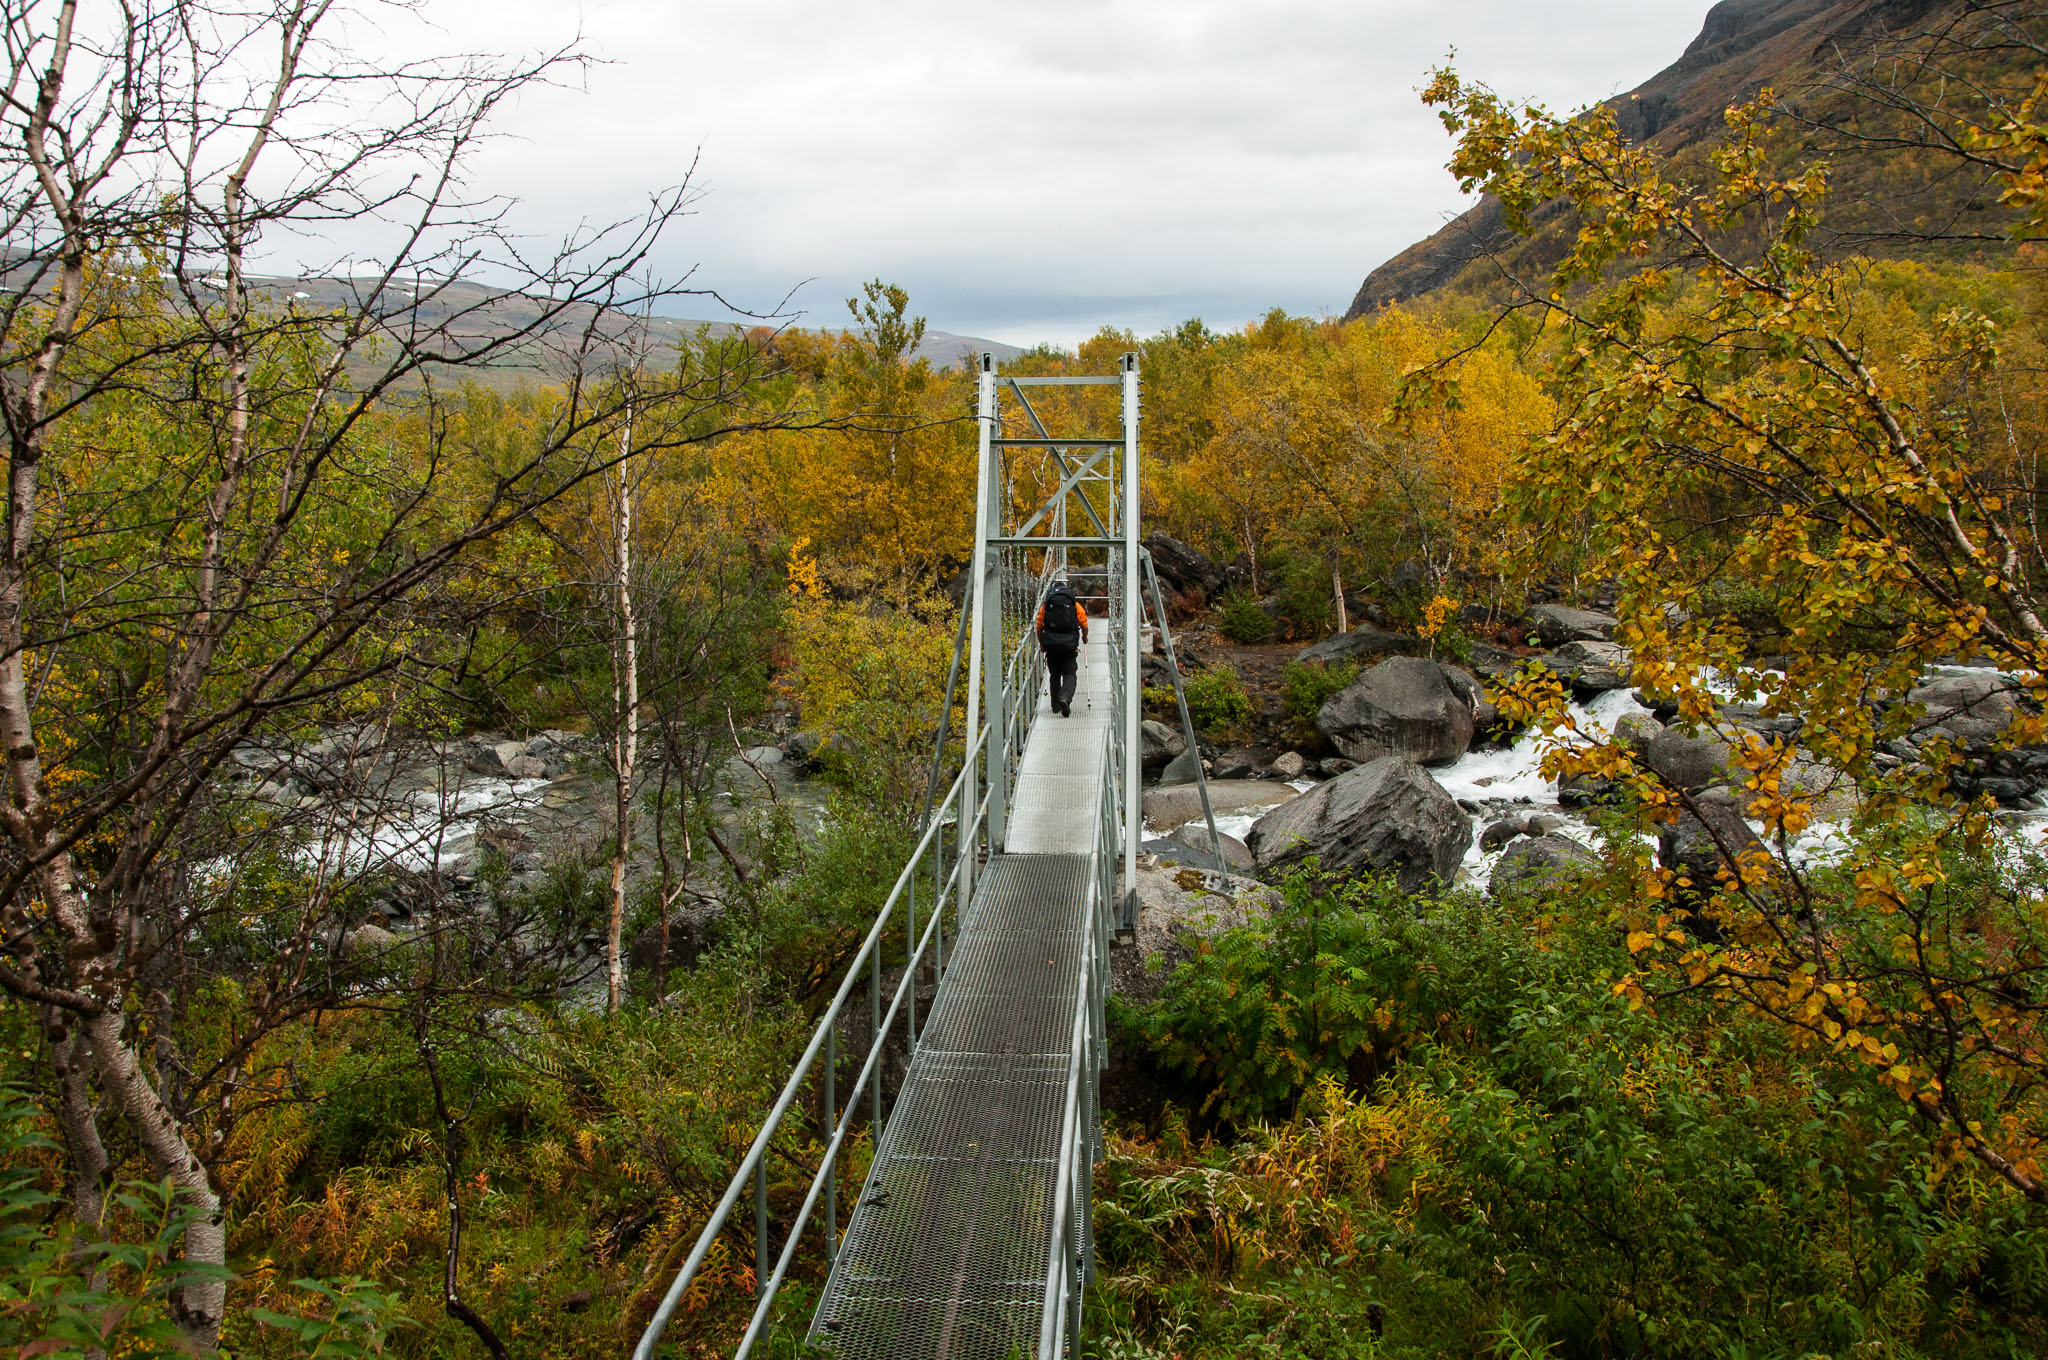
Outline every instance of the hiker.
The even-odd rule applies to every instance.
[[[1052,708],[1062,716],[1071,716],[1071,702],[1075,690],[1079,646],[1088,639],[1088,615],[1063,578],[1055,581],[1038,610],[1036,621],[1038,639],[1045,656],[1049,673]]]

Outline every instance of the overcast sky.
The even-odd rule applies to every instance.
[[[935,328],[1022,344],[1078,341],[1106,323],[1147,333],[1192,316],[1230,328],[1277,306],[1299,313],[1341,312],[1370,268],[1434,229],[1462,204],[1443,166],[1448,140],[1416,96],[1431,66],[1455,47],[1460,70],[1502,91],[1572,108],[1632,87],[1674,60],[1698,31],[1710,0],[865,0],[424,0],[433,46],[518,52],[582,37],[599,59],[584,89],[535,92],[507,112],[477,171],[479,185],[523,199],[521,221],[536,230],[623,212],[699,158],[697,211],[668,242],[667,269],[698,266],[698,279],[745,306],[768,310],[793,288],[806,324],[841,325],[844,299],[868,277],[900,282]]]

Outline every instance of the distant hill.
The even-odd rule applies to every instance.
[[[1888,254],[1956,253],[1974,248],[1954,243],[1974,234],[1988,239],[1975,249],[1994,248],[2005,219],[1982,174],[1957,174],[1952,163],[1935,166],[1826,138],[1826,130],[1859,119],[1854,96],[1832,86],[1826,77],[1841,59],[1891,34],[1906,35],[1953,15],[1976,0],[1723,0],[1708,13],[1702,31],[1678,60],[1638,88],[1609,102],[1624,135],[1681,161],[1699,158],[1724,127],[1723,112],[1769,85],[1793,104],[1810,130],[1801,149],[1832,154],[1836,169],[1822,241]],[[1562,256],[1573,223],[1562,209],[1538,211],[1533,235],[1525,240],[1504,229],[1498,202],[1488,197],[1442,229],[1371,271],[1351,304],[1346,319],[1449,286],[1480,286],[1493,272],[1475,263],[1490,255],[1524,275],[1536,274]],[[1915,246],[1913,237],[1942,239]]]
[[[387,326],[416,326],[428,330],[444,328],[464,337],[483,337],[531,326],[540,314],[540,303],[532,297],[468,282],[450,282],[427,278],[394,285],[395,293],[384,308]],[[571,309],[552,326],[551,337],[570,344],[586,327],[614,342],[642,332],[647,346],[657,352],[668,351],[702,331],[724,337],[753,323],[720,322],[658,315],[645,318],[621,310],[600,315],[594,306]],[[251,289],[277,302],[295,302],[309,310],[353,310],[361,306],[368,279],[272,276],[251,279]],[[1005,360],[1022,353],[1023,348],[988,339],[929,329],[915,355],[943,369],[986,350]],[[536,342],[507,357],[488,374],[501,379],[525,375],[543,381],[556,366],[549,343]]]

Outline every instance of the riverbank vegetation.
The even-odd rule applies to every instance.
[[[2048,1289],[2048,1224],[1992,1172],[1963,1160],[1936,1157],[1879,1072],[1841,1065],[1793,1042],[1767,1016],[1721,1010],[1703,996],[1635,1010],[1612,987],[1635,966],[1622,934],[1602,917],[1627,913],[1635,884],[1626,872],[1588,889],[1597,900],[1568,915],[1546,902],[1452,894],[1423,911],[1383,885],[1334,889],[1299,880],[1268,924],[1214,941],[1155,1007],[1124,1015],[1131,1041],[1186,1077],[1186,1104],[1116,1131],[1100,1174],[1101,1288],[1090,1309],[1100,1356],[1808,1355],[1991,1356],[2038,1353]]]

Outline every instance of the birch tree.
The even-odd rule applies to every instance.
[[[111,1117],[194,1212],[183,1251],[201,1266],[225,1262],[225,1215],[210,1163],[261,1033],[335,997],[316,900],[235,979],[227,1058],[198,1071],[179,1042],[180,980],[204,969],[191,944],[224,908],[193,886],[217,809],[213,778],[239,745],[343,709],[371,685],[444,684],[468,600],[448,582],[477,550],[616,461],[593,437],[621,421],[618,388],[590,380],[616,366],[611,318],[668,290],[632,282],[689,195],[686,185],[653,194],[642,214],[547,247],[513,233],[505,205],[470,188],[465,165],[499,103],[575,64],[570,50],[513,62],[464,55],[386,69],[356,57],[337,0],[143,0],[120,7],[32,0],[4,10],[0,236],[10,286],[0,300],[0,386],[8,475],[0,574],[0,718],[6,797],[0,808],[0,990],[42,1013],[50,1034],[77,1216],[92,1220],[109,1166],[100,1120]],[[544,357],[562,393],[535,439],[513,450],[472,447],[440,394],[446,373]],[[313,269],[329,302],[304,305],[255,271],[259,251],[346,218],[377,239],[376,263]],[[181,1292],[176,1315],[195,1347],[212,1346],[222,1325],[224,1286],[204,1281]],[[720,373],[660,397],[731,410],[745,381]],[[465,290],[481,273],[506,291]]]
[[[1963,739],[1933,730],[1913,690],[1943,658],[1980,657],[1998,672],[1992,699],[2003,719],[1982,745],[1999,759],[2040,746],[2048,687],[2048,560],[2041,537],[2039,456],[2004,412],[2038,405],[2038,378],[2005,368],[1997,319],[1959,304],[1934,317],[1924,349],[1889,353],[1887,330],[1865,322],[1857,263],[1828,261],[1812,245],[1829,205],[1829,166],[1788,156],[1772,134],[1773,94],[1730,108],[1707,172],[1693,178],[1623,138],[1605,110],[1563,119],[1440,72],[1426,95],[1459,141],[1451,165],[1464,187],[1498,194],[1509,227],[1526,232],[1544,204],[1569,208],[1577,231],[1546,278],[1508,278],[1513,307],[1538,315],[1559,340],[1559,412],[1552,435],[1518,461],[1517,494],[1540,545],[1580,536],[1594,567],[1613,574],[1636,688],[1729,744],[1742,812],[1765,829],[1759,841],[1713,832],[1714,882],[1695,882],[1682,864],[1642,868],[1634,901],[1616,918],[1638,967],[1615,988],[1637,1006],[1694,991],[1777,1021],[1791,1041],[1875,1074],[1946,1160],[1972,1159],[2035,1203],[2048,1203],[2047,936],[2039,878],[1973,885],[1970,867],[1995,832],[1993,798],[1966,794]],[[1554,752],[1550,769],[1619,781],[1649,823],[1709,822],[1700,796],[1659,773],[1623,740],[1593,740]],[[1798,853],[1830,780],[1858,795],[1851,843],[1837,866]],[[1556,686],[1517,684],[1501,703],[1509,717],[1568,727]],[[1797,735],[1765,738],[1734,725],[1721,708],[1726,689]],[[1719,606],[1717,590],[1731,581],[1767,603],[1761,625]],[[2002,171],[2017,211],[2031,213],[2025,163]]]

